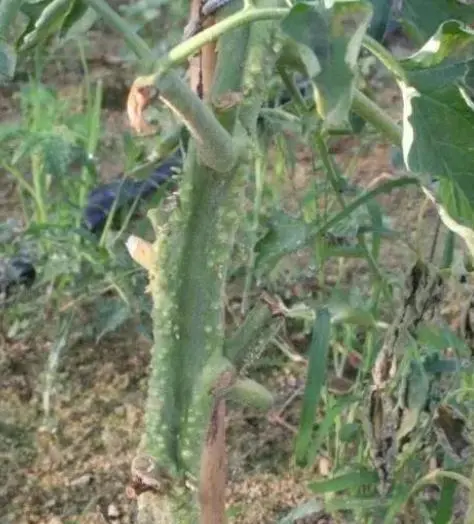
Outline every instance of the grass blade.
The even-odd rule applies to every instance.
[[[328,308],[323,308],[318,311],[314,326],[309,355],[308,369],[298,434],[296,439],[295,448],[295,457],[298,464],[303,465],[307,463],[310,446],[312,442],[312,430],[317,407],[320,399],[321,389],[324,383],[326,374],[327,359],[330,339],[331,323],[330,314]]]
[[[379,479],[377,472],[363,469],[359,470],[356,470],[322,481],[310,483],[308,487],[315,493],[321,494],[322,493],[331,493],[353,489],[361,488],[363,486],[372,485],[377,486]]]

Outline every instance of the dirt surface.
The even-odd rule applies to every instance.
[[[125,494],[131,460],[138,445],[143,422],[150,344],[125,329],[95,345],[78,341],[68,351],[61,364],[54,406],[54,425],[44,428],[41,400],[41,379],[51,341],[41,338],[18,342],[0,338],[0,524],[48,524],[125,523],[132,522],[132,505]],[[294,428],[286,418],[286,423],[269,422],[266,417],[241,410],[233,412],[229,418],[230,481],[228,499],[234,513],[231,524],[272,523],[298,503],[312,496],[305,488],[306,482],[315,472],[300,472],[289,465]],[[104,114],[105,131],[101,173],[105,179],[121,171],[123,159],[115,150],[119,143],[118,136],[126,127],[123,105],[131,72],[110,65],[111,57],[116,56],[119,43],[110,36],[94,32],[91,58],[91,76],[103,78],[109,102]],[[398,176],[390,162],[390,149],[387,144],[379,142],[368,146],[354,166],[354,181],[368,188],[383,179]],[[381,199],[394,228],[412,237],[418,222],[422,197],[417,191],[403,189]],[[285,369],[268,378],[268,383],[281,404],[301,385],[305,366],[291,361]],[[388,242],[384,244],[382,262],[385,270],[396,276],[405,271],[412,255],[400,242]],[[1,218],[20,216],[12,185],[2,174],[0,178]],[[70,71],[62,71],[60,78],[55,74],[50,79],[66,97],[80,96],[77,70],[71,65]],[[15,119],[19,114],[13,92],[0,91],[0,109],[3,119]],[[335,143],[341,165],[347,166],[357,154],[355,139]],[[368,269],[361,263],[345,267],[345,283],[362,286]],[[381,103],[399,115],[400,98],[394,88],[386,88]],[[305,151],[301,151],[300,167],[291,183],[302,189],[308,180],[308,165],[305,161]],[[435,220],[434,210],[426,208],[424,232],[434,230]],[[317,515],[311,522],[331,522],[323,515]],[[429,246],[430,236],[425,234],[423,244]]]

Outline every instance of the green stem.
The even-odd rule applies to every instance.
[[[352,110],[360,116],[370,122],[373,126],[384,134],[396,145],[401,145],[402,139],[402,130],[380,107],[361,92],[356,89],[353,96]],[[308,108],[304,98],[291,77],[284,67],[279,66],[278,71],[285,85],[292,97],[298,113],[300,116],[306,112]]]
[[[434,233],[429,256],[428,260],[432,263],[435,255],[438,242],[439,238],[440,228],[441,224],[441,220],[438,216],[437,220]]]
[[[340,205],[344,210],[345,206],[345,202],[340,192],[339,176],[330,155],[324,138],[321,132],[314,132],[313,137],[319,154],[326,173]],[[278,71],[285,85],[292,97],[296,107],[297,112],[300,117],[304,116],[308,111],[306,102],[300,91],[297,87],[292,77],[284,67],[278,66]]]
[[[359,90],[355,90],[352,105],[352,110],[370,123],[378,130],[387,136],[394,145],[401,146],[402,142],[402,128],[394,122],[382,109]]]
[[[132,28],[120,15],[113,10],[105,0],[85,0],[83,1],[96,11],[108,25],[123,36],[129,48],[142,60],[150,64],[154,62],[154,57],[152,52],[146,43]]]
[[[224,34],[234,29],[257,21],[274,20],[279,20],[285,17],[289,13],[289,8],[261,8],[247,7],[207,28],[173,48],[169,53],[165,60],[160,64],[158,69],[161,73],[181,63],[194,54],[205,45],[214,41]]]
[[[341,186],[340,179],[328,150],[325,140],[321,133],[317,132],[314,135],[315,143],[327,176],[332,187],[337,200],[342,209],[345,209],[346,204],[341,193]]]
[[[308,109],[307,106],[306,101],[300,91],[297,87],[292,76],[288,72],[283,66],[279,65],[277,67],[278,72],[280,75],[285,86],[292,97],[299,116],[301,116],[306,113]]]
[[[471,486],[469,490],[469,501],[468,503],[469,505],[466,513],[466,517],[464,521],[464,524],[469,524],[474,521],[474,466],[472,467],[471,476]]]
[[[202,161],[216,171],[222,173],[230,171],[237,161],[238,153],[232,137],[219,122],[210,108],[202,102],[195,92],[172,70],[163,75],[157,75],[153,77],[155,86],[158,90],[160,99],[174,111],[186,125],[192,136],[196,141],[199,154]]]
[[[46,188],[47,182],[41,157],[38,151],[31,152],[31,168],[33,187],[35,192],[36,212],[36,220],[40,223],[45,223],[47,218],[45,198]],[[41,131],[42,117],[42,109],[39,101],[41,97],[33,97],[32,104],[32,129],[33,133],[37,133]],[[41,46],[37,46],[34,51],[35,59],[35,89],[38,90],[41,77]]]
[[[404,80],[406,79],[406,75],[405,71],[401,65],[395,57],[389,51],[373,38],[366,34],[363,39],[362,45],[378,59],[397,79]]]
[[[33,186],[27,182],[20,170],[16,169],[13,165],[8,164],[5,162],[1,162],[1,166],[9,173],[14,176],[19,186],[29,194],[34,200],[36,197],[35,191]]]
[[[374,189],[363,194],[348,204],[347,204],[345,209],[328,219],[322,226],[310,227],[308,231],[307,241],[317,238],[318,235],[322,235],[324,234],[337,224],[348,217],[353,211],[373,199],[379,195],[390,192],[396,188],[414,184],[420,186],[419,178],[406,176],[406,177],[388,181],[378,186]]]
[[[446,235],[444,248],[441,269],[450,268],[453,262],[454,254],[455,242],[456,240],[454,232],[449,229]]]
[[[464,476],[456,472],[446,470],[436,469],[427,474],[414,484],[410,492],[407,500],[414,496],[424,485],[429,484],[441,478],[451,479],[457,482],[464,487],[470,490],[472,489],[471,480]]]

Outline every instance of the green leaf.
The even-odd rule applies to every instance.
[[[435,517],[434,516],[433,524],[450,524],[456,501],[457,483],[455,480],[448,478],[444,478],[442,482],[442,487]]]
[[[258,254],[255,265],[256,279],[261,278],[267,268],[274,266],[284,253],[290,253],[296,251],[305,247],[307,238],[307,226],[302,220],[288,216],[288,215],[282,212],[277,214],[272,218],[269,231],[256,245],[255,249]]]
[[[279,520],[277,524],[293,524],[297,520],[309,517],[314,514],[323,511],[324,507],[319,499],[313,499],[300,505],[283,518]]]
[[[298,2],[281,24],[284,32],[297,43],[301,62],[299,69],[304,68],[306,73],[312,81],[316,106],[319,114],[324,120],[324,126],[328,129],[350,127],[349,120],[353,91],[356,79],[357,62],[363,38],[368,28],[372,14],[372,5],[366,2],[338,1],[329,8],[315,2]],[[311,54],[317,58],[317,64]]]
[[[72,6],[67,13],[61,25],[60,36],[63,37],[71,30],[71,28],[83,18],[87,11],[94,13],[97,16],[95,11],[89,8],[87,2],[77,1],[75,0]]]
[[[341,442],[352,442],[356,439],[358,435],[362,430],[361,426],[356,423],[347,423],[343,425],[339,431],[339,438]]]
[[[329,311],[325,308],[318,311],[313,330],[312,340],[309,351],[309,356],[308,369],[301,413],[299,429],[295,444],[295,456],[297,463],[302,464],[306,463],[310,450],[312,439],[313,426],[317,408],[319,403],[322,388],[325,382],[328,352],[329,352],[331,327],[331,319]]]
[[[74,9],[75,0],[53,0],[44,8],[35,20],[31,20],[26,33],[23,34],[20,50],[23,51],[30,49],[43,42],[48,38],[60,30],[68,15]]]
[[[373,14],[370,26],[368,32],[373,38],[380,42],[385,34],[390,17],[392,9],[392,2],[387,0],[370,0],[373,5]]]
[[[12,79],[15,73],[17,57],[14,48],[9,45],[0,38],[0,83],[7,81]]]
[[[54,133],[44,132],[32,133],[26,137],[16,150],[12,160],[13,165],[18,164],[26,155],[38,154],[43,163],[43,167],[45,172],[56,177],[67,175],[70,163],[78,158],[79,151],[68,137],[69,131],[65,129],[63,135]]]
[[[319,426],[312,443],[308,456],[308,462],[313,464],[320,451],[322,445],[329,432],[334,425],[336,419],[341,416],[345,409],[347,409],[351,404],[352,406],[359,400],[354,396],[347,397],[338,399],[330,409],[329,408]]]
[[[378,497],[356,497],[352,498],[348,497],[336,497],[327,501],[326,508],[329,513],[339,511],[355,511],[359,512],[362,510],[371,510],[375,509],[379,510],[386,506],[386,501]]]
[[[99,304],[98,309],[98,319],[100,331],[96,338],[96,342],[98,342],[106,335],[114,331],[124,324],[132,316],[132,312],[128,304],[119,299],[111,299]]]
[[[428,10],[426,0],[404,0],[402,3],[401,18],[409,24],[412,28],[423,40],[429,38],[443,22],[452,19],[456,19],[469,24],[474,21],[474,7],[458,1],[450,0],[430,0]]]
[[[471,354],[465,340],[459,337],[446,325],[440,325],[436,326],[430,325],[421,325],[417,330],[417,340],[421,346],[428,346],[429,349],[439,359],[439,352],[444,353],[447,347],[454,349],[459,356],[465,358],[470,358]]]
[[[419,180],[415,177],[404,177],[383,183],[370,191],[362,193],[359,197],[347,204],[343,210],[329,218],[322,225],[318,219],[314,223],[306,224],[302,220],[290,217],[284,213],[275,216],[272,222],[270,230],[256,245],[257,256],[255,265],[257,278],[261,278],[270,267],[278,262],[281,257],[305,247],[319,237],[335,230],[340,224],[344,224],[355,211],[375,199],[378,195],[386,193],[406,185],[419,184]]]
[[[372,485],[376,486],[379,482],[379,478],[376,471],[364,469],[359,469],[361,470],[352,471],[348,473],[322,481],[310,483],[308,487],[312,491],[316,493],[331,493],[343,491],[351,489],[358,489],[363,486]]]
[[[472,252],[474,244],[469,229],[462,229],[462,225],[471,228],[474,221],[474,148],[471,138],[474,132],[474,104],[470,98],[473,92],[474,50],[474,31],[455,21],[445,22],[420,51],[403,61],[407,77],[400,82],[403,97],[403,153],[406,166],[412,172],[441,178],[440,189],[436,195],[425,189],[427,196],[436,202],[441,217],[448,228],[464,238]]]
[[[373,328],[376,324],[374,316],[368,311],[359,307],[354,307],[350,304],[346,302],[339,302],[333,301],[328,306],[331,312],[332,318],[332,322],[335,324],[351,324],[361,326],[368,328]]]
[[[406,504],[411,493],[411,486],[406,484],[401,483],[395,488],[394,492],[388,501],[389,505],[383,523],[386,524],[391,524],[396,521],[396,516],[401,512],[404,505]]]

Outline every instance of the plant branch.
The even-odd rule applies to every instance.
[[[279,20],[285,17],[289,13],[289,8],[259,8],[250,7],[244,8],[200,32],[191,38],[186,40],[172,49],[164,61],[159,66],[158,71],[161,73],[181,63],[197,52],[203,46],[215,40],[225,33],[244,25],[259,21],[272,20]]]
[[[380,61],[397,79],[401,80],[405,80],[406,76],[405,70],[403,68],[396,58],[389,51],[373,38],[366,34],[363,39],[362,45]]]
[[[355,89],[352,106],[352,110],[370,123],[378,130],[388,137],[394,145],[401,146],[402,142],[402,128],[394,122],[379,106],[358,90]]]
[[[277,70],[286,88],[292,97],[296,108],[298,112],[299,116],[301,116],[306,113],[308,109],[307,106],[306,101],[298,88],[295,83],[293,78],[283,66],[277,65]]]
[[[221,173],[230,171],[236,163],[238,155],[237,148],[232,137],[219,122],[212,111],[180,77],[176,71],[169,71],[164,74],[151,75],[146,77],[140,77],[135,80],[132,90],[139,91],[145,88],[153,87],[157,89],[159,99],[172,110],[186,126],[194,139],[201,159],[205,164],[214,170]]]
[[[378,130],[385,134],[395,145],[401,145],[402,139],[402,130],[380,107],[360,91],[355,89],[352,105],[352,110],[370,123]],[[292,97],[299,115],[303,114],[308,110],[306,102],[289,73],[284,67],[278,66],[278,72]]]

